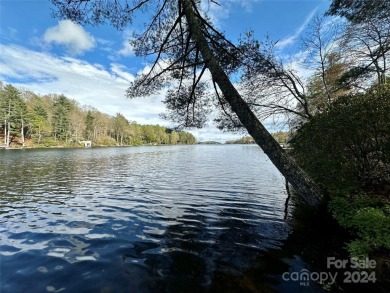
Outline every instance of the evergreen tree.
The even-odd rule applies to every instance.
[[[51,127],[48,120],[48,115],[47,111],[43,105],[42,103],[37,103],[33,108],[30,115],[30,119],[31,123],[30,123],[32,131],[35,137],[37,143],[40,144],[44,135],[50,133],[51,129]]]
[[[3,88],[1,89],[0,90],[0,129],[2,132],[4,136],[4,145],[6,145],[7,141],[6,142],[7,132],[7,102],[5,89],[4,91]]]
[[[94,132],[94,121],[95,119],[90,110],[89,109],[85,119],[85,133],[84,135],[86,139],[91,140],[92,140]]]
[[[3,123],[4,131],[4,145],[9,146],[13,137],[19,134],[20,129],[23,137],[24,137],[23,130],[24,132],[24,118],[26,114],[26,106],[20,96],[20,92],[12,85],[8,84],[4,88],[1,95],[0,101],[2,110],[1,113],[1,119]]]
[[[17,126],[20,130],[20,133],[22,141],[22,145],[24,148],[25,144],[25,136],[27,127],[29,120],[28,122],[29,114],[28,116],[27,106],[24,100],[19,95],[16,101],[16,116]]]
[[[212,85],[215,89],[215,104],[221,107],[230,107],[240,122],[268,156],[273,163],[309,205],[316,206],[321,202],[323,195],[316,183],[304,172],[290,155],[284,151],[267,130],[236,89],[229,78],[233,74],[238,74],[243,68],[247,68],[257,62],[259,55],[257,47],[247,46],[237,46],[232,43],[220,32],[216,29],[200,10],[200,1],[188,0],[165,1],[149,0],[121,1],[112,0],[100,1],[68,0],[51,0],[58,7],[57,16],[63,18],[68,18],[79,23],[101,24],[108,20],[116,27],[122,29],[132,21],[135,13],[142,11],[149,11],[151,18],[143,32],[135,36],[132,43],[138,56],[157,56],[148,73],[139,75],[131,84],[127,92],[128,97],[132,98],[149,95],[166,88],[170,85],[176,85],[176,90],[168,95],[166,101],[167,108],[171,110],[170,118],[188,127],[201,127],[205,121],[201,116],[213,102],[212,98],[205,88],[204,73],[208,70],[212,77]]]
[[[54,136],[56,140],[60,140],[67,141],[69,136],[70,124],[70,115],[71,105],[69,100],[64,95],[60,95],[60,96],[56,98],[54,104],[53,125]]]
[[[390,1],[386,0],[333,0],[327,14],[332,15],[336,15],[341,16],[346,18],[350,21],[354,23],[359,23],[374,19],[380,19],[385,18],[390,16]]]

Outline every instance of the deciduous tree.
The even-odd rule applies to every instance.
[[[218,104],[228,107],[236,114],[240,122],[247,130],[279,170],[296,189],[307,203],[314,206],[320,204],[322,193],[316,184],[279,145],[261,123],[233,85],[229,78],[230,74],[237,73],[239,69],[250,66],[258,55],[258,51],[249,46],[245,49],[229,41],[222,33],[215,29],[210,21],[199,8],[200,1],[194,0],[159,1],[155,0],[117,1],[51,0],[58,7],[57,16],[71,19],[80,23],[87,23],[100,24],[108,21],[118,28],[123,28],[131,22],[135,13],[141,11],[147,11],[150,15],[150,20],[143,32],[135,35],[132,44],[138,56],[155,56],[155,60],[150,67],[149,72],[139,75],[131,84],[127,94],[130,98],[149,95],[167,87],[171,85],[175,86],[174,98],[166,99],[167,107],[177,112],[176,119],[186,126],[201,126],[201,119],[196,119],[196,114],[211,104],[210,95],[200,90],[203,85],[206,70],[210,72]],[[182,92],[188,88],[192,89],[184,97]],[[184,109],[188,111],[188,115],[182,115]]]
[[[117,144],[122,145],[123,145],[125,136],[128,130],[129,125],[129,121],[121,114],[119,113],[118,112],[114,118],[114,130],[117,143]]]
[[[355,63],[355,66],[348,72],[351,77],[358,77],[362,75],[373,75],[376,82],[382,84],[386,83],[386,74],[388,74],[389,69],[388,65],[390,61],[390,15],[379,19],[369,19],[366,21],[358,23],[352,23],[347,26],[343,35],[341,44],[345,52],[348,52],[349,59]]]
[[[382,84],[386,83],[386,76],[388,69],[390,46],[390,1],[386,0],[333,0],[327,14],[345,17],[349,22],[344,32],[343,40],[344,50],[347,51],[351,58],[357,61],[355,66],[345,75],[344,80],[349,80],[372,73],[376,74],[377,82]]]

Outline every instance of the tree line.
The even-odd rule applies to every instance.
[[[121,30],[132,24],[134,17],[146,12],[148,18],[143,29],[133,35],[130,41],[137,56],[151,58],[149,69],[138,74],[127,90],[127,95],[130,99],[145,96],[164,90],[166,94],[164,102],[168,110],[165,117],[183,127],[201,127],[209,120],[212,107],[221,112],[216,121],[221,129],[229,130],[244,127],[309,206],[319,206],[327,194],[302,168],[290,154],[284,151],[260,121],[264,118],[285,116],[291,127],[298,128],[329,108],[333,101],[346,94],[352,94],[369,89],[374,83],[383,84],[387,82],[389,42],[389,14],[387,1],[376,0],[374,6],[368,0],[351,1],[333,0],[327,15],[339,15],[346,18],[336,18],[325,16],[316,16],[312,22],[307,33],[302,39],[304,53],[291,63],[278,54],[278,42],[268,39],[261,41],[255,39],[253,32],[248,32],[236,42],[230,40],[214,26],[200,2],[193,0],[157,1],[153,0],[113,1],[51,0],[56,7],[54,17],[70,19],[80,24],[97,25],[108,23]],[[302,61],[315,73],[308,79],[301,77],[294,66]],[[231,81],[241,78],[240,84],[235,87]],[[206,1],[210,5],[221,5],[216,1]],[[207,76],[207,72],[211,74],[211,81]]]
[[[52,94],[40,96],[30,91],[22,91],[10,84],[0,85],[0,135],[3,139],[4,146],[8,147],[12,145],[31,146],[78,146],[80,141],[89,140],[95,145],[108,146],[121,145],[163,145],[192,144],[196,143],[196,138],[190,133],[183,131],[178,131],[157,125],[141,125],[134,121],[129,121],[121,112],[113,116],[103,113],[92,107],[86,106],[81,106],[78,102],[63,95]]]
[[[290,134],[292,133],[288,132],[278,131],[279,132],[272,133],[272,135],[276,141],[280,144],[285,144],[288,142]],[[244,136],[240,138],[235,140],[229,140],[224,143],[228,144],[255,144],[255,143],[254,139],[250,136]]]
[[[224,143],[228,144],[255,144],[255,142],[252,137],[248,136],[244,136],[240,138],[235,140],[229,140]]]
[[[389,224],[388,200],[379,200],[380,204],[369,201],[362,203],[361,198],[370,198],[369,190],[389,194],[389,154],[388,115],[381,111],[383,104],[389,100],[388,81],[390,42],[390,5],[388,0],[333,0],[326,16],[315,16],[302,40],[303,51],[289,60],[277,53],[282,43],[268,38],[259,42],[250,31],[236,42],[227,39],[225,35],[214,26],[200,1],[194,0],[157,1],[153,0],[115,1],[51,0],[57,8],[55,16],[69,19],[82,24],[98,24],[109,23],[119,29],[125,29],[138,13],[147,12],[149,18],[143,30],[133,36],[131,43],[137,56],[153,58],[148,72],[143,72],[128,86],[127,97],[132,98],[149,95],[165,89],[167,94],[165,100],[168,112],[165,117],[183,126],[202,127],[210,117],[211,109],[216,108],[221,113],[215,120],[221,129],[232,130],[245,128],[299,195],[304,202],[313,207],[318,207],[325,202],[334,207],[340,198],[345,202],[342,209],[330,209],[339,223],[349,228],[360,242],[352,242],[350,251],[359,256],[390,248],[388,228]],[[292,153],[285,152],[260,121],[268,116],[277,119],[284,118],[293,131],[297,132]],[[297,63],[314,73],[308,78],[301,76],[296,68]],[[216,0],[203,1],[209,5],[224,5]],[[330,158],[319,168],[322,156]],[[231,81],[240,78],[241,82],[235,87]],[[343,167],[337,158],[342,158]],[[337,170],[349,170],[341,173]]]

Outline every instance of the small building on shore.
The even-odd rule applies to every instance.
[[[91,148],[92,146],[92,141],[79,141],[80,144],[84,144],[84,147],[87,148]]]

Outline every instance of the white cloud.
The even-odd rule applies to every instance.
[[[199,142],[206,141],[216,141],[222,143],[226,142],[228,140],[235,140],[248,135],[247,131],[245,130],[240,131],[236,132],[223,132],[216,127],[211,121],[210,124],[206,126],[201,129],[191,129],[191,133],[197,137]],[[265,119],[262,123],[267,129],[269,131],[273,133],[279,131],[287,131],[286,122],[283,117],[279,117],[280,121],[276,121],[272,118]]]
[[[117,51],[115,53],[116,56],[112,56],[114,60],[119,58],[122,57],[130,57],[135,56],[134,47],[130,44],[130,40],[132,39],[134,31],[129,29],[128,29],[124,31],[122,35],[122,47]]]
[[[226,2],[233,4],[240,5],[245,11],[246,12],[252,12],[253,7],[253,3],[254,4],[258,2],[262,1],[264,0],[227,0]]]
[[[317,8],[312,11],[309,14],[301,25],[296,30],[293,35],[291,35],[277,42],[275,46],[277,49],[281,50],[290,45],[294,44],[295,42],[305,29],[307,27],[311,20],[314,16],[317,10]]]
[[[161,119],[159,114],[165,111],[165,105],[161,102],[164,98],[164,93],[154,95],[145,98],[127,99],[125,93],[130,81],[134,80],[134,77],[123,64],[111,63],[109,70],[100,64],[92,64],[76,58],[66,57],[57,57],[48,53],[37,52],[17,45],[6,45],[0,44],[0,79],[5,83],[11,83],[17,87],[29,90],[42,95],[46,94],[61,93],[83,105],[91,106],[102,112],[113,115],[119,112],[130,120],[143,124],[158,124],[169,127],[175,126],[168,121]],[[243,134],[224,133],[220,131],[212,124],[200,130],[190,130],[200,141],[213,140],[223,142],[227,140],[240,138]]]
[[[18,32],[15,28],[11,27],[5,27],[5,26],[0,29],[0,34],[1,38],[2,38],[9,41],[13,41],[18,40]]]
[[[215,26],[220,27],[220,21],[224,19],[228,19],[231,10],[236,9],[243,9],[247,13],[251,13],[254,4],[264,0],[232,0],[216,1],[216,2],[221,4],[219,5],[208,0],[201,0],[201,8],[204,14],[208,16],[211,20]]]
[[[111,64],[111,72],[115,74],[120,77],[129,82],[134,81],[134,76],[128,72],[127,73],[126,68],[124,65],[118,64],[113,64],[115,63]]]
[[[44,35],[44,40],[48,43],[53,43],[65,46],[71,54],[78,55],[90,50],[96,46],[96,42],[92,35],[85,31],[83,27],[69,20],[60,20],[58,25],[47,29]]]
[[[191,132],[200,142],[209,141],[216,141],[222,143],[223,143],[228,140],[235,140],[245,135],[243,134],[242,134],[222,132],[213,125],[208,125],[201,129],[195,129],[191,130]]]
[[[76,58],[65,57],[59,58],[50,54],[37,52],[15,45],[6,45],[0,44],[0,79],[6,83],[11,83],[19,87],[33,91],[39,94],[62,93],[68,97],[76,100],[83,105],[89,105],[96,108],[102,112],[113,115],[118,112],[122,113],[130,120],[134,120],[141,123],[168,125],[168,121],[160,120],[159,115],[166,108],[161,101],[163,97],[158,95],[150,97],[130,100],[125,97],[125,92],[130,82],[134,77],[123,65],[111,64],[110,69],[105,69],[102,65],[89,63]]]
[[[300,61],[291,61],[286,67],[293,68],[296,74],[301,80],[306,81],[311,77],[312,77],[315,72],[313,69],[307,67]],[[299,52],[298,55],[300,55]]]
[[[116,42],[108,40],[101,38],[97,38],[95,39],[97,46],[97,48],[100,50],[111,53],[113,49],[112,48]]]
[[[112,49],[114,44],[113,43],[109,44],[111,46],[104,46],[106,47],[102,49],[109,52],[109,53],[107,57],[108,59],[114,62],[118,62],[118,60],[120,60],[124,57],[134,57],[135,55],[134,47],[130,44],[130,40],[131,40],[133,36],[133,30],[127,29],[122,34],[122,40],[121,47],[118,49],[114,50]]]
[[[118,52],[119,55],[125,56],[130,57],[128,56],[133,56],[135,55],[133,46],[129,43],[129,40],[124,40],[122,44],[122,47]]]

